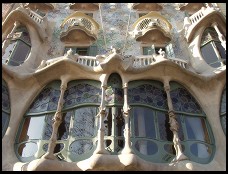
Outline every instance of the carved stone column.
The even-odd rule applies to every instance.
[[[60,96],[58,103],[57,110],[54,116],[53,120],[54,122],[52,126],[53,128],[52,134],[50,140],[48,147],[48,151],[46,153],[42,158],[51,159],[56,159],[56,157],[54,155],[54,149],[56,145],[58,129],[62,121],[62,115],[61,111],[64,103],[64,98],[63,100],[64,93],[67,87],[67,83],[64,81],[62,81],[62,83],[60,87],[61,91]]]
[[[218,24],[216,22],[212,24],[212,25],[216,31],[218,35],[218,37],[221,42],[221,44],[224,48],[226,51],[226,39],[225,38],[218,28]]]
[[[109,152],[105,150],[104,143],[104,119],[106,114],[105,101],[105,91],[107,88],[107,86],[103,85],[101,87],[102,89],[101,104],[99,113],[96,115],[99,117],[99,121],[100,125],[99,123],[98,136],[98,140],[97,147],[93,154],[109,154]]]
[[[14,24],[14,26],[12,30],[7,36],[3,42],[2,45],[2,57],[5,53],[5,49],[9,46],[10,42],[13,37],[13,35],[15,31],[20,24],[18,21],[15,21]]]
[[[128,103],[127,96],[127,92],[128,88],[127,83],[124,83],[123,87],[124,93],[124,99],[123,114],[125,126],[124,132],[125,144],[123,149],[121,153],[124,154],[134,153],[133,152],[131,148],[130,136],[129,115],[129,111],[130,109]]]
[[[179,161],[189,159],[183,154],[182,149],[180,142],[180,140],[178,134],[179,126],[177,121],[176,118],[173,108],[172,102],[170,94],[170,86],[168,81],[165,81],[164,86],[165,92],[166,90],[168,106],[169,110],[168,113],[169,117],[170,129],[173,133],[173,139],[174,147],[176,152],[176,156],[173,161]]]

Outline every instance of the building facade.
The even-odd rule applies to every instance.
[[[52,171],[121,170],[180,171],[207,171],[211,170],[222,171],[226,170],[226,3],[69,3],[2,3],[2,145],[2,169],[12,171],[38,171],[47,170]]]

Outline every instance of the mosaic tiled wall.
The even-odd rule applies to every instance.
[[[128,33],[132,30],[132,26],[138,18],[138,13],[130,8],[131,4],[129,3],[102,3],[101,7],[102,13],[102,19],[103,23],[104,31],[102,31],[100,14],[99,10],[94,12],[93,17],[100,25],[100,29],[99,33],[98,38],[95,44],[98,46],[98,54],[104,54],[113,46],[116,48],[125,48],[123,52],[127,55],[142,55],[142,51],[140,47],[140,43],[135,41],[135,39]],[[184,12],[178,11],[175,8],[173,4],[163,3],[163,8],[160,12],[171,24],[173,28],[171,32],[172,36],[172,40],[174,47],[174,51],[177,58],[184,59],[188,59],[188,53],[186,49],[187,44],[184,39],[182,30],[184,17]],[[64,44],[59,40],[61,31],[60,25],[64,19],[75,11],[69,9],[69,3],[57,3],[55,10],[49,12],[48,16],[48,20],[55,23],[51,44],[47,55],[51,58],[62,56],[64,47]],[[106,40],[106,47],[104,40],[104,33]],[[128,24],[129,14],[130,16],[129,27]]]

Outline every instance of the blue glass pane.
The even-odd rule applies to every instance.
[[[202,114],[203,112],[202,110],[196,101],[192,96],[186,89],[182,88],[178,88],[176,89],[171,91],[170,93],[173,105],[174,110],[176,111],[180,111],[190,113],[197,113]]]
[[[73,111],[68,111],[70,112],[64,113],[62,115],[62,121],[58,129],[58,140],[60,140],[67,139],[69,134],[69,129],[71,116],[73,116]]]
[[[51,138],[51,137],[53,129],[53,123],[52,118],[53,120],[53,115],[47,115],[45,118],[46,125],[45,125],[43,134],[43,138],[41,139],[48,140]]]
[[[88,107],[84,108],[81,108],[76,110],[75,113],[74,121],[72,131],[72,135],[75,137],[91,137],[95,135],[95,117],[97,114],[97,108],[95,107]]]
[[[85,153],[87,153],[93,148],[93,144],[92,140],[77,140],[75,141],[70,145],[69,150],[70,153],[73,153],[77,155],[81,155]]]
[[[158,123],[160,138],[162,140],[168,141],[172,141],[173,139],[173,133],[170,129],[169,118],[168,114],[166,114],[162,112],[157,112]]]
[[[9,93],[6,85],[4,84],[6,83],[2,83],[2,109],[4,109],[4,110],[9,112],[10,110],[10,106]]]
[[[134,117],[134,124],[135,136],[139,137],[156,138],[155,126],[154,119],[154,113],[152,109],[140,107],[135,107],[131,109],[133,109]]]
[[[210,143],[210,141],[208,133],[206,126],[205,120],[203,118],[193,117],[185,117],[185,123],[187,131],[188,139],[195,140],[200,140],[205,142]]]
[[[158,148],[157,144],[153,143],[155,142],[144,140],[137,140],[135,144],[135,148],[142,154],[145,155],[152,155],[158,152]]]
[[[101,92],[100,88],[87,84],[81,83],[83,84],[80,84],[70,87],[66,90],[64,94],[64,98],[65,102],[63,107],[65,108],[73,106],[78,104],[87,103],[95,103],[100,104],[101,98]]]
[[[220,119],[223,130],[226,136],[226,115],[222,115],[220,118],[222,119]]]
[[[8,126],[9,118],[9,114],[8,114],[4,112],[2,112],[2,137],[3,137]]]
[[[194,143],[196,144],[192,144],[190,147],[191,152],[196,156],[199,158],[206,158],[210,157],[210,156],[212,152],[212,151],[211,147],[208,146],[204,144],[198,143]]]
[[[56,110],[58,105],[58,101],[60,96],[60,90],[57,90],[49,87],[44,89],[43,90],[40,94],[39,94],[30,107],[28,113],[35,113],[49,111]]]
[[[140,104],[146,104],[151,105],[155,107],[164,109],[168,109],[167,102],[166,94],[163,90],[149,84],[145,84],[132,88],[128,88],[128,98],[129,104],[139,103]]]
[[[27,143],[24,143],[19,146],[18,151],[19,155],[22,157],[29,157],[34,156],[38,149],[38,147],[36,143],[32,143],[31,142]]]

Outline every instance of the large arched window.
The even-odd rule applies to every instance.
[[[179,131],[179,137],[181,141],[183,148],[183,153],[191,160],[195,162],[202,163],[209,163],[212,159],[214,152],[214,140],[210,126],[208,122],[205,114],[197,102],[191,94],[181,85],[175,82],[170,82],[171,89],[170,93],[173,105],[173,108],[177,117],[177,120],[181,128]]]
[[[213,27],[209,27],[207,28],[206,28],[202,36],[201,43],[201,52],[203,57],[207,64],[208,64],[212,67],[216,68],[222,66],[226,64],[226,52],[218,38],[218,34],[217,33]]]
[[[36,98],[31,105],[25,115],[20,126],[16,140],[15,145],[17,155],[21,161],[30,161],[36,158],[40,158],[45,152],[47,148],[46,144],[48,143],[52,133],[52,119],[54,115],[57,108],[58,102],[60,95],[60,81],[54,81],[46,86]]]
[[[99,82],[90,80],[78,80],[76,81],[72,81],[68,83],[67,88],[64,94],[64,104],[62,110],[62,122],[58,128],[57,143],[54,150],[55,155],[61,160],[70,162],[73,161],[79,161],[87,158],[93,154],[91,153],[95,150],[97,130],[97,124],[96,117],[101,100],[100,95],[101,95],[100,84]],[[58,102],[60,95],[60,81],[55,81],[46,86],[33,102],[25,116],[22,122],[21,127],[19,130],[16,142],[16,153],[21,161],[30,161],[36,158],[39,158],[47,152],[53,128],[52,126],[53,122],[52,120],[57,108]]]
[[[25,26],[21,26],[17,28],[14,34],[8,47],[6,48],[5,53],[2,58],[2,63],[12,66],[17,66],[21,65],[25,61],[29,54],[31,49],[31,43],[29,33],[26,27]]]
[[[146,160],[158,163],[162,163],[169,162],[175,157],[175,152],[172,141],[173,137],[172,131],[170,129],[169,121],[167,100],[163,85],[161,82],[149,80],[145,81],[141,80],[139,81],[135,81],[129,82],[128,89],[128,100],[131,110],[131,114],[130,118],[131,122],[131,135],[132,147],[135,153],[140,157]]]
[[[2,81],[2,138],[4,137],[7,127],[8,129],[8,125],[10,118],[10,103],[9,94],[8,90],[7,85],[3,79]]]
[[[122,82],[121,77],[117,74],[115,73],[110,75],[109,80],[108,78],[107,88],[105,92],[106,96],[105,97],[106,111],[106,115],[104,120],[105,128],[105,146],[108,151],[112,154],[116,154],[120,152],[120,150],[122,150],[124,146],[124,136],[123,138],[124,121],[122,111],[124,99],[123,101],[123,95]]]
[[[226,87],[225,87],[222,94],[220,108],[220,118],[222,127],[225,134],[226,136]]]

